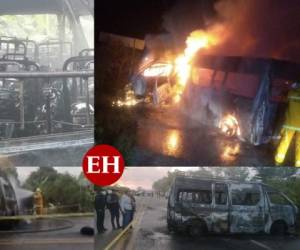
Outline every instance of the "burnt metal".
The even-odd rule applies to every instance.
[[[207,179],[196,177],[192,177],[180,176],[175,179],[171,187],[168,202],[167,221],[169,229],[187,231],[194,227],[204,227],[205,231],[216,233],[272,233],[273,226],[279,222],[284,224],[287,232],[294,232],[298,213],[298,209],[292,201],[283,193],[265,184],[256,182],[244,182],[231,180],[217,179]]]
[[[84,71],[71,71],[65,72],[67,71],[49,72],[4,72],[0,72],[0,78],[15,78],[19,79],[38,78],[64,78],[81,77],[86,78],[93,77],[94,75],[94,71],[92,70],[88,70]]]

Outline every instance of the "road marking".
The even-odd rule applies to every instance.
[[[93,244],[95,240],[91,239],[87,239],[69,238],[57,238],[43,239],[37,238],[39,239],[27,239],[29,238],[22,240],[0,240],[0,245],[24,245],[22,244],[30,245],[34,245],[53,244]]]
[[[145,211],[146,206],[144,202],[141,209],[141,212],[134,225],[134,230],[130,239],[127,245],[126,244],[126,249],[134,249],[133,247],[136,242],[137,232],[140,225],[145,212]]]
[[[250,240],[251,242],[265,249],[269,250],[273,250],[273,249],[264,244],[259,242],[255,240]]]
[[[138,224],[139,226],[141,219],[141,214],[140,212],[138,219],[137,217],[123,230],[104,248],[104,250],[108,250],[112,249],[112,247],[124,236],[126,232],[127,233],[130,227],[133,226],[134,228],[135,229]],[[144,202],[139,210],[139,211],[141,210],[143,211],[145,207],[145,206]],[[126,245],[126,249],[129,249],[128,246],[130,244]]]
[[[112,248],[117,242],[118,241],[120,240],[123,235],[125,235],[133,224],[133,222],[129,223],[131,224],[127,224],[129,225],[124,229],[109,243],[104,249],[104,250],[108,250]]]

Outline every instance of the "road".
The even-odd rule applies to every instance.
[[[172,234],[167,231],[166,224],[166,199],[148,198],[137,198],[138,211],[135,216],[137,221],[134,226],[133,230],[123,237],[121,241],[117,244],[114,250],[126,249],[131,250],[176,250],[187,249],[191,250],[195,249],[216,250],[289,250],[296,250],[300,249],[300,237],[296,236],[275,237],[268,235],[211,235],[203,237],[200,239],[193,239],[185,235]]]
[[[219,131],[213,128],[209,128],[189,119],[175,108],[146,108],[138,113],[137,143],[133,151],[133,161],[130,165],[137,166],[145,166],[186,165],[193,166],[197,165],[206,166],[243,165],[252,166],[274,166],[273,159],[273,151],[270,145],[265,145],[256,147],[236,139],[228,138],[224,136],[220,135]]]
[[[16,166],[81,166],[82,158],[88,149],[93,146],[94,141],[93,130],[84,130],[86,131],[69,132],[57,134],[44,135],[19,138],[14,138],[0,141],[0,155],[6,157]]]
[[[41,230],[46,230],[46,227],[48,227],[49,231],[38,232],[18,233],[6,233],[0,232],[0,249],[3,250],[20,250],[18,249],[27,250],[51,250],[55,249],[70,250],[94,250],[94,236],[84,236],[80,234],[81,227],[86,226],[94,227],[94,218],[85,217],[83,218],[65,218],[62,220],[54,220],[51,222],[47,220],[44,226],[41,225]],[[35,225],[34,229],[38,229]]]

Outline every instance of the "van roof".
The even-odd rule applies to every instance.
[[[267,185],[261,182],[257,181],[243,181],[230,179],[216,178],[207,178],[195,176],[177,176],[174,181],[175,182],[179,184],[182,183],[194,181],[204,182],[208,183],[207,182],[211,183],[216,182],[232,183],[243,184],[258,184],[267,186]]]

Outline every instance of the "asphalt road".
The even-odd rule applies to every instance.
[[[22,233],[0,233],[0,249],[3,250],[45,250],[61,249],[64,250],[94,250],[94,236],[84,236],[80,234],[81,227],[86,226],[94,227],[94,218],[86,217],[81,218],[64,218],[64,220],[69,221],[68,225],[73,225],[64,229],[55,230],[55,225],[52,225],[58,222],[53,221],[50,227],[51,231],[40,232]],[[48,220],[46,224],[51,224]],[[61,228],[60,224],[57,228]],[[42,228],[45,230],[45,227]]]
[[[238,166],[242,165],[253,166],[274,166],[273,157],[274,152],[270,145],[257,146],[257,147],[239,140],[222,136],[217,129],[201,125],[199,122],[193,121],[182,114],[175,108],[146,108],[138,112],[138,121],[137,142],[133,152],[133,161],[131,165],[138,166],[161,165],[159,166],[172,165],[185,165],[218,166],[233,165]]]
[[[137,198],[138,211],[136,214],[136,223],[133,229],[119,241],[114,250],[124,249],[133,250],[176,250],[187,249],[191,250],[195,249],[214,250],[268,250],[296,250],[300,249],[300,237],[296,236],[275,237],[268,235],[210,235],[197,239],[193,239],[185,235],[172,234],[167,231],[166,224],[166,199],[148,198]]]

